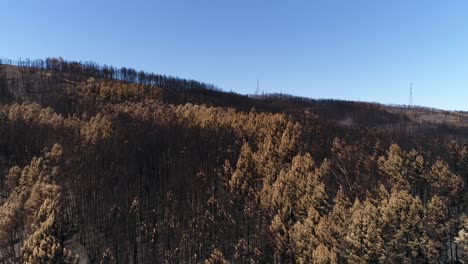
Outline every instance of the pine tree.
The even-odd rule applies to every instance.
[[[299,140],[301,128],[300,130],[300,124],[298,123],[293,123],[292,121],[288,121],[288,122],[284,131],[282,135],[279,147],[279,152],[282,157],[286,157],[291,156],[294,154],[294,150]]]
[[[381,240],[379,226],[379,220],[378,209],[367,200],[362,204],[357,198],[351,210],[351,217],[350,224],[348,228],[348,232],[345,238],[347,243],[346,250],[347,248],[347,256],[349,263],[373,263],[378,261],[378,250],[381,244]]]
[[[342,187],[340,187],[334,199],[334,205],[329,215],[330,227],[332,230],[331,232],[336,234],[337,240],[336,250],[338,257],[339,263],[345,262],[347,259],[346,254],[347,256],[346,250],[347,246],[343,238],[347,235],[351,219],[351,214],[349,209],[352,205],[348,198],[345,194]]]
[[[273,219],[270,225],[270,231],[272,235],[274,243],[275,248],[274,259],[275,263],[282,263],[286,260],[288,256],[292,255],[290,248],[289,232],[290,226],[289,228],[289,223],[285,223],[282,214],[276,214]]]
[[[244,143],[241,150],[239,158],[237,162],[235,171],[233,173],[229,183],[232,190],[238,193],[238,195],[243,196],[249,195],[254,192],[255,182],[255,178],[254,173],[255,171],[252,156],[252,151],[248,143]]]
[[[76,257],[71,252],[64,248],[55,234],[57,233],[56,222],[56,201],[50,200],[49,198],[44,201],[36,215],[36,219],[32,225],[34,231],[25,242],[22,249],[23,253],[22,258],[24,262],[28,264],[43,263],[76,263]]]
[[[321,215],[327,214],[329,210],[328,197],[323,180],[324,176],[325,175],[329,174],[330,167],[328,162],[324,162],[320,167],[321,168],[306,167],[306,171],[309,170],[309,172],[305,172],[302,176],[297,179],[299,188],[300,189],[297,206],[300,214],[304,214],[309,207],[313,207],[318,210]],[[306,154],[300,162],[303,167],[305,163],[306,164],[313,164],[312,158],[310,154]]]
[[[322,174],[327,169],[316,168],[315,163],[309,153],[304,155],[298,155],[293,158],[290,168],[282,170],[271,188],[269,210],[276,212],[270,225],[270,229],[276,245],[276,251],[275,256],[283,260],[289,255],[291,255],[291,246],[295,242],[290,243],[293,225],[297,228],[302,228],[301,225],[304,220],[309,217],[312,210],[320,215],[325,214],[328,210],[328,200],[324,185],[322,181]],[[309,220],[309,227],[312,226]]]
[[[378,161],[380,173],[384,175],[392,188],[396,188],[399,190],[409,190],[409,183],[407,179],[408,170],[406,162],[404,158],[404,154],[400,147],[396,144],[392,144],[387,152],[387,158],[381,156]]]
[[[314,259],[313,257],[313,253],[319,243],[318,239],[316,235],[316,229],[318,224],[320,220],[320,216],[318,211],[311,207],[308,212],[307,218],[302,221],[298,221],[292,228],[290,231],[290,235],[292,246],[292,250],[294,254],[295,258],[298,263],[313,263]]]
[[[338,258],[340,253],[339,248],[340,248],[340,244],[338,240],[340,239],[340,234],[338,233],[334,223],[330,220],[328,216],[322,216],[315,230],[318,241],[320,241],[318,247],[314,250],[313,257],[315,263],[338,263]]]
[[[432,195],[435,195],[448,198],[451,203],[459,203],[461,200],[463,182],[460,176],[456,175],[452,172],[450,170],[447,164],[443,160],[439,160],[434,163],[428,176],[431,186],[431,191]]]
[[[335,252],[329,250],[327,247],[320,243],[313,252],[313,262],[311,263],[318,264],[337,264],[338,260]]]
[[[420,200],[411,196],[407,191],[398,191],[394,189],[390,195],[389,200],[384,200],[381,206],[382,221],[382,225],[381,229],[384,247],[381,248],[381,260],[400,263],[407,263],[416,262],[422,257],[423,245],[422,241],[423,231],[422,220],[424,213],[422,204]]]
[[[443,252],[445,251],[448,240],[448,228],[447,221],[448,219],[446,202],[443,200],[446,200],[438,196],[434,196],[431,200],[427,206],[425,213],[424,221],[425,225],[424,234],[424,244],[426,256],[430,263],[439,263],[443,261]]]
[[[455,240],[457,244],[460,248],[462,253],[461,256],[463,260],[463,261],[468,262],[468,219],[465,215],[462,218],[462,226],[458,233],[458,235],[455,239]]]
[[[425,196],[424,190],[427,186],[427,181],[425,177],[426,172],[425,171],[425,161],[423,156],[413,149],[408,154],[407,152],[406,158],[408,166],[408,171],[407,178],[410,184],[411,188],[411,192],[413,195],[417,195],[424,198]]]

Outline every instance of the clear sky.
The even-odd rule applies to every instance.
[[[141,70],[199,80],[214,84],[225,90],[231,90],[241,93],[255,93],[256,79],[260,79],[260,91],[286,93],[314,98],[330,98],[400,104],[407,104],[409,99],[409,83],[414,82],[414,104],[447,109],[468,110],[468,1],[417,0],[413,1],[405,0],[368,1],[354,0],[263,1],[257,0],[142,0],[122,1],[100,0],[0,0],[0,56],[13,59],[61,56],[66,59],[83,61],[90,60],[103,64],[132,67]]]

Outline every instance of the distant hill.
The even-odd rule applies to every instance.
[[[26,62],[18,62],[14,65],[4,64],[0,65],[0,94],[4,101],[9,100],[18,100],[36,102],[46,106],[50,106],[59,111],[67,111],[60,108],[64,103],[62,91],[67,87],[83,82],[92,77],[103,81],[112,82],[133,83],[161,89],[164,95],[158,98],[147,93],[146,98],[162,100],[167,103],[176,104],[194,103],[210,106],[229,107],[244,111],[254,108],[259,111],[293,114],[294,115],[311,114],[323,121],[351,127],[368,127],[381,128],[387,130],[404,130],[412,134],[430,134],[445,135],[451,139],[463,140],[468,134],[468,113],[428,108],[389,105],[328,99],[313,99],[284,94],[243,95],[232,92],[225,92],[213,85],[174,77],[142,72],[127,68],[118,69],[111,66],[100,66],[95,63],[87,63],[69,62],[59,59],[52,58],[44,61],[38,60]],[[3,63],[14,63],[3,59]]]

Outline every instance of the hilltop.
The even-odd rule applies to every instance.
[[[411,134],[443,134],[450,138],[464,139],[468,134],[468,112],[452,111],[423,107],[413,106],[385,105],[377,103],[358,102],[327,99],[313,99],[284,94],[243,95],[232,92],[225,92],[213,85],[196,81],[167,76],[148,73],[127,68],[118,69],[111,66],[100,66],[95,63],[89,63],[67,62],[62,59],[48,59],[44,61],[26,62],[18,61],[14,66],[12,61],[0,60],[0,97],[3,101],[12,100],[19,100],[29,102],[35,102],[45,106],[49,106],[61,112],[67,112],[59,107],[64,104],[64,97],[63,92],[66,88],[86,81],[90,78],[95,78],[101,81],[113,82],[125,84],[137,84],[145,86],[150,90],[161,91],[154,97],[155,91],[146,94],[146,99],[155,99],[171,104],[184,104],[188,103],[219,107],[231,107],[241,111],[248,111],[253,108],[259,111],[297,115],[312,115],[324,122],[334,123],[339,125],[355,127],[375,127],[387,130],[405,130]]]

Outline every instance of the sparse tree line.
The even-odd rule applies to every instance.
[[[440,263],[467,259],[468,248],[465,186],[468,175],[468,146],[461,143],[446,144],[440,137],[412,137],[363,128],[344,127],[324,122],[316,115],[289,115],[255,110],[243,111],[227,107],[216,107],[179,101],[170,104],[168,91],[161,88],[103,80],[94,75],[90,80],[68,84],[59,89],[61,104],[38,104],[34,102],[11,101],[0,105],[0,257],[0,263],[75,263],[84,258],[94,263]]]
[[[149,85],[154,85],[165,88],[174,89],[203,90],[220,90],[213,85],[195,81],[170,76],[155,74],[124,67],[120,68],[106,65],[102,65],[92,62],[86,62],[68,61],[61,58],[48,58],[44,60],[40,59],[33,60],[27,59],[24,60],[20,59],[15,61],[10,59],[0,59],[0,65],[11,65],[26,68],[31,68],[43,70],[50,70],[54,72],[67,73],[75,75],[83,75],[102,79],[113,80]]]

